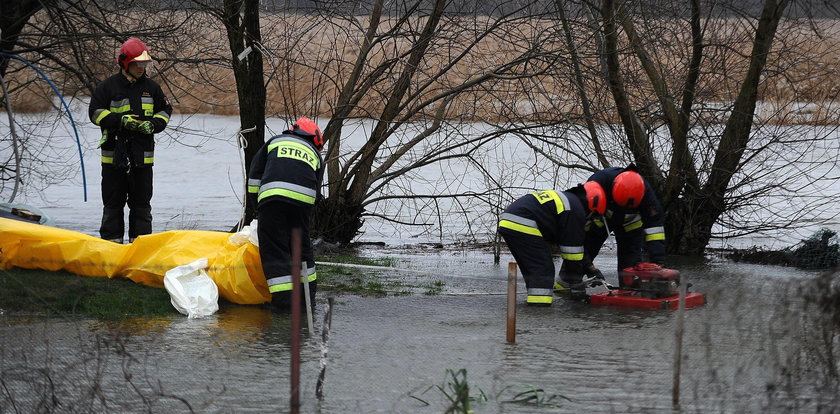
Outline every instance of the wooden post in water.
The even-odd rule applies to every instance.
[[[334,299],[331,295],[327,300],[327,306],[325,311],[324,320],[322,328],[322,337],[320,363],[320,371],[316,385],[316,396],[319,400],[323,400],[323,383],[324,385],[326,366],[327,362],[329,338],[331,326],[331,319],[334,303]]]
[[[677,312],[677,317],[675,333],[674,371],[673,381],[672,402],[673,407],[679,407],[680,389],[681,365],[681,360],[684,326],[684,320],[685,306],[687,291],[687,283],[685,279],[681,277],[679,289],[679,304]]]
[[[515,262],[508,262],[507,307],[507,321],[506,338],[508,343],[515,343],[516,325],[516,286],[517,266]]]
[[[292,230],[291,249],[292,290],[291,311],[291,346],[290,401],[290,410],[291,414],[298,414],[300,409],[300,354],[301,348],[300,341],[301,309],[300,297],[301,257],[301,231],[298,227]]]

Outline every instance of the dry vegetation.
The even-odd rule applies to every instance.
[[[517,21],[515,27],[503,27],[477,44],[466,57],[442,76],[436,76],[490,20],[473,19],[461,21],[450,20],[438,34],[438,43],[424,59],[418,83],[430,82],[433,86],[420,92],[428,97],[462,83],[488,69],[526,51],[539,38],[541,51],[556,51],[552,60],[542,57],[531,62],[539,74],[523,80],[497,79],[459,95],[447,110],[446,118],[467,120],[506,119],[565,119],[573,123],[581,117],[580,105],[573,87],[569,54],[562,44],[559,21],[531,20],[528,27]],[[262,18],[268,117],[298,112],[329,116],[359,49],[366,22],[364,18],[322,21],[297,15],[277,14]],[[840,36],[835,21],[813,22],[786,21],[780,29],[761,89],[761,120],[777,123],[837,123],[836,101],[840,76],[834,68]],[[226,34],[216,19],[204,14],[192,14],[180,37],[165,45],[149,44],[157,61],[150,72],[162,85],[179,113],[238,114],[238,103]],[[729,102],[738,90],[752,42],[750,23],[742,20],[706,21],[707,42],[698,94],[703,108],[696,107],[699,116],[716,119],[726,117],[715,109],[720,102]],[[640,34],[657,42],[654,56],[671,85],[679,85],[690,51],[684,22],[643,21],[639,26]],[[591,34],[582,24],[572,30],[587,76],[586,90],[599,109],[594,115],[598,121],[615,121],[606,87],[598,75],[599,56]],[[12,104],[15,111],[44,111],[51,108],[52,90],[30,70],[22,70],[22,63],[13,61],[7,79],[13,91]],[[386,82],[375,86],[351,115],[358,117],[373,117],[380,113],[390,87]],[[90,50],[84,60],[101,79],[115,71],[112,49],[106,52]],[[377,45],[368,65],[403,54],[410,46],[404,37]],[[87,95],[86,88],[72,82],[59,71],[47,69],[46,73],[65,94]],[[647,82],[634,82],[632,92],[639,102],[656,102],[653,93],[644,87]],[[630,80],[645,76],[637,64],[624,75]],[[398,76],[400,62],[393,64],[393,80]],[[432,105],[419,116],[429,116],[436,108]],[[628,54],[623,55],[627,64],[636,60]],[[171,14],[160,19],[174,19]]]

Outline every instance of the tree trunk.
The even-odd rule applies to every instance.
[[[344,200],[336,197],[325,198],[321,198],[315,203],[314,212],[312,216],[310,232],[311,237],[315,238],[319,237],[330,243],[336,243],[345,244],[350,242],[357,234],[363,223],[361,216],[363,212],[361,205],[347,205]]]
[[[232,66],[236,82],[240,114],[240,129],[245,139],[244,155],[246,172],[250,169],[251,161],[264,143],[265,123],[266,92],[263,74],[263,63],[259,15],[259,0],[225,0],[223,21],[226,27],[232,55]],[[247,224],[256,217],[256,206],[251,198],[244,192],[246,203],[243,221],[239,224]],[[250,47],[250,52],[244,52]]]
[[[557,8],[566,44],[569,51],[574,77],[574,84],[581,103],[581,107],[586,125],[599,165],[603,168],[609,167],[609,163],[603,151],[591,110],[592,104],[585,88],[584,76],[581,66],[581,59],[577,51],[577,48],[572,36],[572,31],[565,12],[565,6],[564,2],[560,0],[556,0],[555,4]]]
[[[426,22],[422,31],[418,36],[403,70],[396,82],[394,87],[390,94],[378,121],[369,139],[363,147],[362,152],[353,180],[347,191],[347,204],[361,204],[365,197],[370,184],[369,179],[375,157],[388,135],[387,130],[392,128],[391,124],[399,113],[401,104],[411,85],[411,81],[414,77],[419,65],[429,46],[445,9],[446,1],[442,0],[437,0],[432,11],[426,18]]]
[[[616,5],[614,0],[604,0],[602,6],[602,13],[604,21],[603,27],[606,57],[608,85],[613,97],[617,111],[627,137],[627,142],[636,163],[639,167],[642,175],[649,179],[658,178],[654,181],[659,181],[657,172],[656,162],[653,157],[647,133],[645,127],[632,108],[625,84],[620,74],[621,69],[618,57],[618,32],[619,26],[615,15]]]
[[[345,181],[337,179],[341,176],[341,165],[337,156],[340,152],[341,139],[340,135],[345,120],[350,114],[360,97],[357,88],[362,73],[368,59],[372,44],[381,20],[384,0],[376,0],[369,18],[370,20],[352,70],[343,86],[330,120],[324,131],[324,136],[327,143],[326,164],[326,174],[328,178],[329,194],[335,203],[342,204],[344,197],[344,192],[348,185]]]
[[[348,243],[357,235],[362,223],[361,216],[364,212],[363,205],[370,190],[374,160],[380,148],[393,131],[404,100],[409,91],[418,68],[431,43],[445,9],[446,0],[436,0],[420,33],[418,33],[404,66],[388,95],[387,100],[368,139],[359,152],[359,159],[350,172],[341,177],[337,161],[328,161],[328,174],[330,190],[328,198],[317,203],[315,220],[326,220],[317,229],[325,240],[333,242]],[[377,1],[355,68],[344,87],[336,111],[338,115],[347,114],[351,106],[352,86],[356,84],[365,57],[379,22],[383,1]],[[340,116],[331,122],[325,134],[330,143],[335,143],[344,117]],[[328,160],[337,152],[329,147]],[[371,85],[366,85],[362,90],[368,90]]]
[[[42,8],[42,2],[30,0],[0,0],[0,28],[0,52],[12,54],[16,45],[18,37],[28,21],[30,17]],[[5,77],[10,58],[4,56],[0,56],[0,77]]]
[[[787,0],[766,0],[758,24],[750,58],[750,65],[738,95],[734,103],[732,112],[723,132],[720,144],[717,149],[710,177],[699,193],[690,192],[669,207],[666,218],[666,235],[671,253],[694,255],[702,254],[710,239],[712,228],[718,218],[726,210],[725,195],[731,179],[738,167],[749,140],[757,100],[760,78],[766,64],[768,54],[771,48],[779,22],[788,3]]]
[[[672,203],[666,211],[666,239],[669,253],[690,256],[702,256],[710,239],[712,226],[719,216],[706,207],[706,200],[702,197],[684,197]]]

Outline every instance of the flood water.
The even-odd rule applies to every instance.
[[[335,297],[322,402],[315,395],[326,292],[320,292],[315,317],[315,335],[308,335],[304,325],[301,377],[301,412],[350,413],[444,413],[455,381],[449,373],[465,370],[471,397],[486,396],[487,400],[472,402],[475,412],[534,413],[555,412],[671,412],[677,312],[596,307],[559,298],[551,308],[529,308],[518,297],[515,344],[506,342],[506,265],[494,266],[491,254],[479,251],[429,251],[381,251],[362,253],[371,257],[383,254],[398,258],[397,267],[408,269],[425,268],[429,273],[406,272],[402,277],[413,284],[442,280],[445,292],[438,295],[415,294],[377,298],[343,295]],[[47,411],[50,403],[56,411],[163,412],[289,412],[290,321],[288,315],[276,315],[258,307],[224,307],[217,315],[190,320],[173,312],[173,317],[112,322],[55,318],[37,319],[0,315],[0,363],[4,388],[0,403],[9,412]],[[707,293],[708,304],[685,312],[678,412],[833,412],[840,408],[837,393],[811,374],[786,389],[792,366],[789,357],[798,355],[810,340],[802,323],[802,307],[794,288],[815,278],[817,274],[776,267],[737,264],[716,260],[680,265],[694,291]],[[549,405],[511,403],[517,393],[528,392]],[[518,292],[525,291],[520,276]]]
[[[335,298],[323,401],[314,397],[327,292],[319,291],[314,335],[304,335],[301,377],[301,412],[348,413],[440,413],[446,411],[456,381],[450,373],[465,373],[475,413],[626,412],[838,412],[838,383],[826,374],[826,349],[838,348],[836,334],[825,339],[810,322],[797,289],[811,285],[819,274],[789,268],[738,264],[714,258],[693,262],[668,259],[709,303],[685,312],[679,408],[672,407],[677,312],[595,307],[559,298],[551,308],[526,308],[523,295],[518,298],[516,342],[507,344],[505,331],[507,262],[513,260],[507,253],[496,266],[489,251],[427,248],[424,242],[486,241],[495,225],[467,219],[465,214],[445,216],[440,230],[398,229],[380,221],[368,219],[359,240],[387,242],[387,248],[362,248],[360,256],[396,258],[395,266],[411,271],[388,271],[383,277],[404,279],[415,286],[443,281],[443,293],[429,296],[422,292],[381,298],[341,295]],[[290,320],[257,307],[224,307],[216,316],[191,320],[173,311],[172,317],[111,322],[64,318],[30,318],[0,314],[0,412],[289,412]],[[236,119],[198,115],[173,118],[173,126],[201,129],[201,134],[182,131],[179,143],[163,142],[157,146],[153,206],[155,232],[173,229],[226,230],[239,220],[242,174],[235,138]],[[39,194],[22,194],[17,201],[34,205],[53,217],[57,226],[96,235],[101,215],[99,192],[98,131],[82,125],[89,200],[84,203],[80,172]],[[615,255],[608,248],[596,261],[604,270],[614,267]],[[62,159],[73,159],[75,146],[63,151]],[[533,397],[528,404],[510,402],[518,398]],[[269,122],[269,127],[279,133],[284,125]],[[518,292],[525,290],[520,276]],[[481,205],[470,212],[480,215]],[[803,352],[813,358],[803,362]]]
[[[156,138],[152,208],[154,232],[178,229],[229,231],[241,218],[244,183],[243,161],[237,139],[238,117],[199,114],[189,115],[174,114],[168,128]],[[472,156],[511,193],[506,195],[465,196],[435,200],[383,200],[366,206],[367,216],[356,241],[384,242],[391,245],[431,242],[449,244],[461,242],[487,242],[495,234],[499,211],[516,198],[537,189],[567,189],[583,181],[589,174],[584,171],[550,168],[544,158],[535,158],[531,149],[518,138],[501,137]],[[38,163],[27,178],[32,183],[20,189],[14,201],[36,207],[54,219],[56,226],[97,236],[102,213],[100,152],[97,148],[102,132],[87,121],[86,102],[73,101],[85,167],[83,175],[74,134],[60,115],[18,114],[19,122],[27,124],[26,132],[35,140],[39,137],[49,137],[47,142],[39,143]],[[483,194],[491,185],[476,167],[459,159],[427,165],[415,172],[402,174],[379,191],[383,194]],[[779,199],[758,199],[757,203],[792,211],[806,211],[829,222],[819,224],[803,219],[805,227],[732,238],[718,238],[710,240],[710,248],[763,246],[784,248],[812,235],[826,225],[838,231],[840,227],[835,210],[825,206],[815,207],[805,198],[798,200],[783,196]],[[348,155],[362,146],[374,124],[368,120],[347,120],[341,151]],[[818,182],[796,182],[792,187],[800,186],[829,195],[840,194],[840,180]],[[288,126],[283,119],[268,118],[266,136],[282,133]],[[836,176],[833,157],[811,161],[822,165],[824,176]],[[840,135],[823,142],[822,157],[836,153]],[[463,129],[478,135],[491,127],[480,123],[464,124]],[[12,185],[0,183],[0,195],[10,197]],[[408,125],[405,135],[412,136],[411,128],[420,128],[424,125]],[[401,224],[390,222],[378,217],[389,217]],[[407,227],[401,223],[422,223]]]

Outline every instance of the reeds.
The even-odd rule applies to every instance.
[[[430,85],[419,92],[418,101],[459,85],[514,57],[538,41],[542,57],[531,61],[530,66],[546,64],[531,76],[519,79],[495,79],[461,93],[451,103],[445,117],[465,121],[488,120],[512,120],[533,121],[562,118],[574,122],[582,116],[567,60],[568,54],[559,38],[544,35],[560,24],[556,21],[535,19],[498,26],[492,35],[468,47],[479,31],[472,30],[489,18],[474,17],[470,25],[453,18],[441,27],[436,47],[425,57],[414,83]],[[355,61],[366,19],[273,14],[262,17],[264,74],[267,87],[266,116],[306,113],[312,116],[332,116],[340,92]],[[781,26],[760,92],[760,121],[781,124],[800,123],[831,124],[839,120],[836,99],[840,89],[840,73],[834,70],[840,36],[833,21],[811,23],[812,31],[803,30],[801,22],[789,21]],[[224,31],[218,22],[198,12],[190,21],[201,21],[174,36],[170,50],[152,48],[157,62],[149,72],[162,85],[178,113],[239,114],[239,102]],[[727,103],[735,96],[746,68],[753,33],[746,20],[709,20],[706,46],[698,91],[698,104]],[[679,20],[656,22],[657,37],[649,45],[672,88],[679,88],[690,45]],[[600,108],[594,112],[597,122],[617,121],[598,69],[600,59],[591,33],[583,22],[577,22],[574,39],[587,72],[587,92]],[[12,104],[17,112],[47,111],[53,107],[52,90],[14,62],[5,80],[12,86]],[[627,50],[622,56],[625,73],[639,107],[657,101],[634,57]],[[391,84],[385,77],[361,97],[350,117],[376,118],[383,108]],[[385,39],[368,57],[364,64],[368,72],[379,64],[402,54],[411,46],[406,37]],[[117,70],[109,53],[81,48],[84,62],[101,80]],[[59,83],[67,95],[87,95],[89,90],[67,74],[49,68],[45,72]],[[458,53],[466,53],[465,58],[444,72],[440,72]],[[417,113],[416,117],[431,116],[437,105],[433,105]],[[391,63],[395,79],[403,63],[399,58]],[[725,112],[700,116],[709,119],[728,116]],[[552,55],[560,59],[551,64],[542,62]]]

